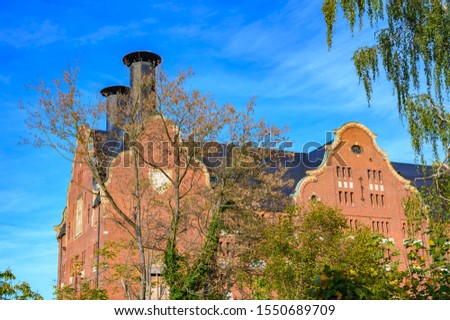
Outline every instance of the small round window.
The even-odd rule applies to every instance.
[[[362,149],[359,145],[353,145],[351,148],[352,152],[356,154],[361,154],[363,150]]]

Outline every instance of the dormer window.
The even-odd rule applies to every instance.
[[[351,148],[352,152],[358,155],[362,153],[363,150],[362,150],[361,146],[357,145],[353,145]]]

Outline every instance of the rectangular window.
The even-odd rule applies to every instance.
[[[351,169],[349,166],[347,170],[348,172],[348,178],[351,178]]]
[[[372,231],[375,232],[375,221],[372,221]]]
[[[339,203],[342,204],[342,191],[339,191]]]
[[[345,195],[345,205],[348,205],[348,192],[345,192],[344,197]]]
[[[381,195],[381,203],[382,207],[385,207],[384,195]]]
[[[381,183],[382,179],[382,175],[381,171],[378,171],[379,180]]]
[[[368,179],[370,182],[371,178],[371,170],[367,170],[368,175]]]
[[[373,181],[376,181],[376,170],[373,170]]]
[[[345,177],[346,173],[345,175],[346,168],[344,167],[342,167],[342,177],[345,178]]]
[[[374,206],[374,195],[372,194],[370,194],[370,199],[372,207]]]
[[[389,233],[389,222],[386,222],[386,234],[388,237]]]
[[[377,193],[376,198],[376,206],[379,207],[379,196]]]
[[[378,232],[380,229],[379,221],[376,222],[376,228]]]
[[[351,219],[350,218],[349,223],[351,230],[353,230],[353,220]]]
[[[336,170],[337,177],[340,177],[340,167],[338,166],[337,165]]]
[[[353,192],[350,192],[350,201],[351,205],[354,205],[354,201]]]
[[[384,233],[385,230],[384,229],[384,222],[381,222],[381,228],[383,235]]]
[[[74,236],[77,237],[82,233],[82,226],[83,228],[82,222],[83,200],[80,196],[76,203],[76,207],[75,226],[75,232]]]

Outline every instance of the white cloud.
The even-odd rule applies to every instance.
[[[32,23],[15,28],[0,30],[0,43],[5,43],[17,48],[30,47],[38,47],[50,44],[65,39],[65,30],[61,28],[58,24],[52,23],[49,19],[39,23]]]
[[[180,5],[179,3],[175,3],[171,1],[166,1],[164,2],[154,3],[150,6],[156,11],[163,11],[191,16],[199,16],[204,19],[217,13],[217,11],[211,8],[211,6],[204,5],[200,3],[192,3],[188,2],[188,4]]]
[[[145,31],[141,30],[145,25],[154,24],[158,21],[150,17],[138,22],[134,22],[124,25],[109,25],[103,26],[99,28],[93,32],[82,36],[74,41],[79,44],[83,44],[96,43],[103,40],[114,37],[135,37],[147,35]]]

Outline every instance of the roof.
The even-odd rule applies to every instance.
[[[316,169],[320,167],[327,152],[326,146],[330,145],[332,141],[308,153],[300,152],[295,152],[281,158],[281,166],[278,168],[269,168],[268,172],[283,168],[287,170],[283,177],[284,181],[292,180],[293,184],[286,186],[283,191],[286,195],[290,195],[294,194],[298,183],[306,176],[308,171]],[[410,181],[412,185],[418,188],[425,186],[430,185],[430,179],[423,178],[430,175],[431,167],[429,166],[424,167],[420,165],[407,163],[395,162],[390,162],[395,170],[404,178]],[[102,144],[96,143],[97,150],[102,150],[102,154],[104,155],[102,168],[108,168],[112,160],[121,152],[127,149],[120,140],[109,137],[106,131],[96,130],[98,141],[107,142]],[[217,158],[223,157],[223,152],[227,149],[227,145],[217,143],[220,151],[215,154],[210,154],[209,157],[204,157],[202,160],[206,167],[211,170],[216,164]],[[105,181],[108,177],[108,169],[101,173]]]
[[[318,168],[321,164],[325,155],[326,151],[324,146],[319,148],[308,153],[295,153],[293,157],[285,160],[283,164],[287,171],[283,177],[287,181],[292,179],[294,183],[288,186],[284,189],[285,194],[290,195],[294,193],[297,185],[307,174],[307,170],[312,170]]]
[[[309,153],[295,153],[294,158],[286,161],[287,166],[287,171],[283,178],[287,180],[292,179],[295,183],[284,190],[285,194],[293,194],[297,185],[303,178],[307,176],[307,171],[317,169],[322,163],[327,151],[325,145]],[[390,162],[399,175],[410,181],[412,185],[418,189],[424,186],[429,186],[431,183],[431,179],[426,177],[431,176],[432,166],[424,166],[415,164],[396,162]]]
[[[429,186],[431,183],[431,178],[430,178],[432,171],[432,166],[425,166],[414,164],[395,162],[391,162],[392,165],[397,172],[404,178],[410,181],[415,187],[419,189],[424,186]]]

